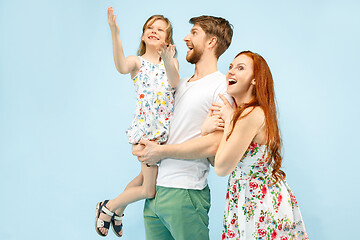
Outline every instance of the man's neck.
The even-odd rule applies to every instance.
[[[188,80],[191,81],[195,81],[200,79],[204,77],[217,71],[217,58],[213,57],[214,56],[209,57],[205,56],[202,56],[200,60],[195,64],[195,72],[191,79]]]

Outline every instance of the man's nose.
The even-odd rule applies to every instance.
[[[184,40],[185,42],[189,41],[189,34],[186,36],[185,36]]]

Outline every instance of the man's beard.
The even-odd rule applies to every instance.
[[[189,63],[194,64],[195,64],[200,60],[203,53],[203,50],[201,50],[197,48],[193,48],[192,51],[193,51],[192,54],[186,56],[186,59]]]

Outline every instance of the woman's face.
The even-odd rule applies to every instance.
[[[232,97],[236,98],[242,95],[242,94],[251,93],[253,88],[255,84],[253,69],[253,59],[244,54],[242,54],[235,58],[230,65],[228,71],[226,75],[227,85],[227,91]]]

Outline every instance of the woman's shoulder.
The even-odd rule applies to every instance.
[[[265,114],[261,106],[248,106],[241,114],[241,119],[245,120],[248,122],[250,122],[256,125],[261,125],[264,123],[265,119]]]

